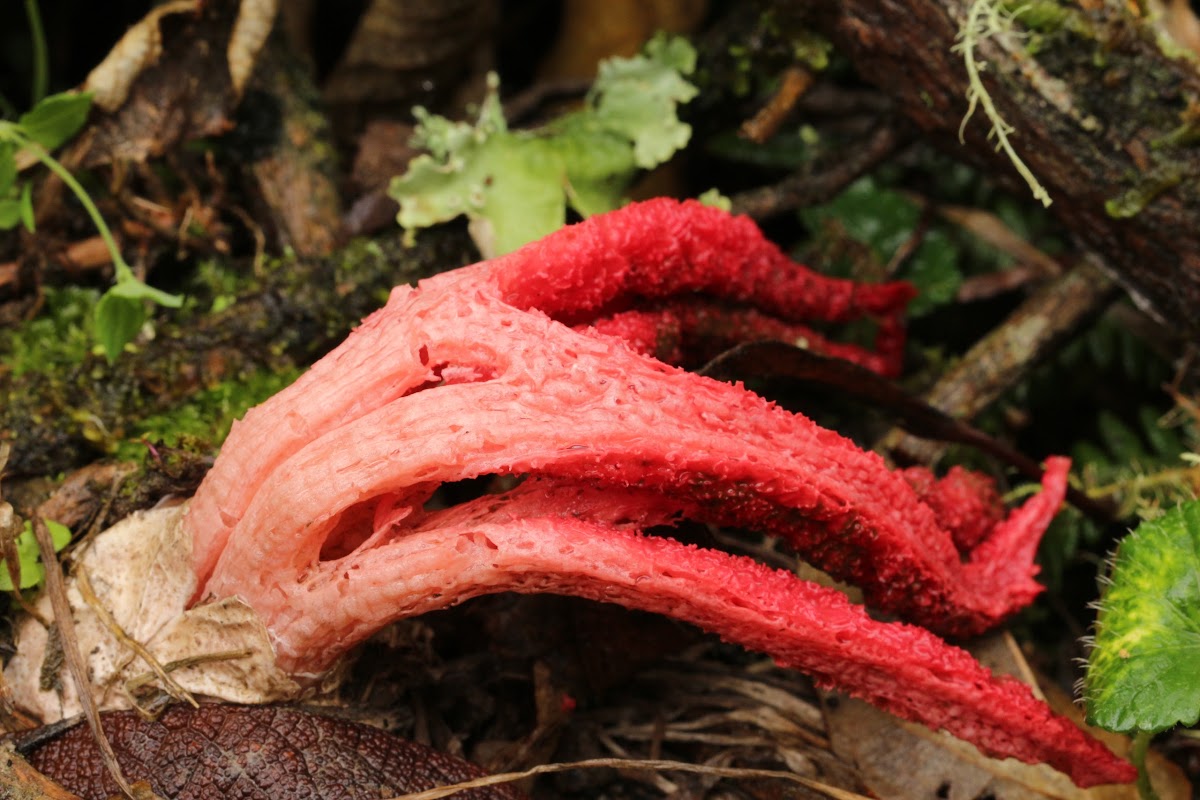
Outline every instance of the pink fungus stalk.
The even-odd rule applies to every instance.
[[[901,311],[912,294],[907,284],[864,285],[826,278],[790,261],[747,220],[695,204],[659,199],[576,224],[512,254],[394,290],[388,304],[301,379],[238,423],[188,513],[201,599],[238,595],[256,610],[271,633],[280,666],[298,674],[318,673],[387,622],[501,591],[567,593],[672,615],[808,672],[818,681],[973,742],[987,753],[1054,765],[1082,785],[1133,780],[1133,769],[1011,680],[997,677],[931,632],[970,636],[996,625],[1036,596],[1034,550],[1064,495],[1068,462],[1048,459],[1042,492],[1005,517],[991,483],[965,472],[939,480],[919,471],[891,472],[878,456],[743,389],[691,374],[652,357],[671,334],[682,336],[666,355],[680,360],[715,303],[721,342],[796,332],[805,321],[839,322],[870,315],[881,322],[877,351],[847,350],[814,337],[815,345],[888,373],[897,371],[902,343]],[[806,560],[862,588],[869,604],[915,624],[877,622],[837,593],[741,558],[641,533],[684,518],[767,531],[785,538]],[[484,475],[528,475],[516,490],[436,512],[423,504],[439,484]]]

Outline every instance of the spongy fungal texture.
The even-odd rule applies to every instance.
[[[387,304],[301,380],[252,412],[235,428],[189,511],[200,599],[236,596],[251,604],[267,626],[284,670],[317,673],[387,622],[497,591],[557,592],[613,602],[685,619],[906,717],[956,733],[993,754],[1051,763],[1083,785],[1132,779],[1132,769],[1010,680],[994,678],[963,651],[947,645],[923,627],[877,622],[841,595],[722,552],[687,547],[640,531],[684,517],[775,532],[821,568],[863,587],[868,602],[932,629],[973,634],[998,623],[1037,594],[1033,551],[1066,492],[1067,460],[1049,459],[1041,493],[1006,517],[988,483],[971,480],[927,481],[920,497],[907,479],[847,440],[746,390],[675,369],[585,325],[639,300],[705,293],[752,306],[788,323],[876,316],[890,337],[911,291],[905,284],[866,286],[822,277],[788,260],[747,221],[694,203],[654,201],[577,224],[506,257],[396,289]],[[528,476],[516,490],[441,511],[426,511],[425,502],[437,485],[483,475]],[[985,515],[983,530],[954,515],[956,505]]]

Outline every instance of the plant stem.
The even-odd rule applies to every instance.
[[[1133,747],[1129,758],[1138,769],[1137,787],[1139,798],[1143,800],[1160,800],[1152,786],[1146,763],[1146,757],[1153,734],[1148,731],[1138,731],[1133,740]]]
[[[38,0],[25,0],[25,7],[30,29],[30,33],[33,47],[33,74],[31,106],[34,106],[46,96],[48,85],[48,55],[46,41],[39,8]]]
[[[63,181],[76,196],[91,219],[111,255],[117,282],[137,280],[130,266],[125,262],[110,230],[96,206],[86,191],[71,173],[39,144],[31,140],[19,131],[13,129],[12,134],[22,147],[28,148],[40,162]]]

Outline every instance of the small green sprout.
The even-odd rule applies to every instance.
[[[95,310],[95,334],[110,361],[114,360],[137,333],[146,319],[145,299],[169,307],[178,307],[183,302],[181,298],[150,287],[138,279],[123,257],[108,227],[88,193],[70,172],[50,153],[78,132],[86,120],[90,109],[91,97],[86,93],[65,92],[45,97],[31,110],[20,116],[16,122],[0,120],[0,229],[10,229],[21,223],[30,231],[35,230],[30,183],[18,181],[19,165],[39,161],[60,179],[75,195],[88,214],[109,251],[114,267],[116,282],[100,299]]]
[[[22,530],[16,541],[16,547],[20,569],[20,590],[39,586],[45,578],[45,567],[40,561],[38,545],[34,535],[30,521],[26,520]],[[61,551],[71,540],[71,531],[66,526],[48,519],[44,521],[51,535],[55,551]],[[6,560],[0,560],[0,591],[12,591],[14,587]]]

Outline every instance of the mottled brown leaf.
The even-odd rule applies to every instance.
[[[148,780],[156,794],[174,800],[289,800],[293,798],[321,798],[325,800],[356,800],[419,791],[479,776],[483,771],[470,763],[399,738],[375,728],[292,707],[221,705],[170,708],[158,721],[147,722],[131,711],[103,714],[104,728],[129,780]],[[101,763],[98,750],[86,725],[75,725],[60,733],[32,732],[17,744],[35,768],[86,800],[104,800],[118,791]],[[518,800],[522,796],[512,788],[497,786],[461,793],[463,800]]]
[[[101,94],[96,104],[113,111],[96,119],[79,157],[86,168],[116,161],[142,161],[162,155],[184,141],[226,133],[233,126],[232,115],[236,100],[226,62],[225,46],[234,22],[227,4],[200,4],[199,12],[151,16],[145,40],[121,41],[113,58],[113,66],[88,79],[87,87]],[[185,8],[186,3],[172,3],[168,8]]]

